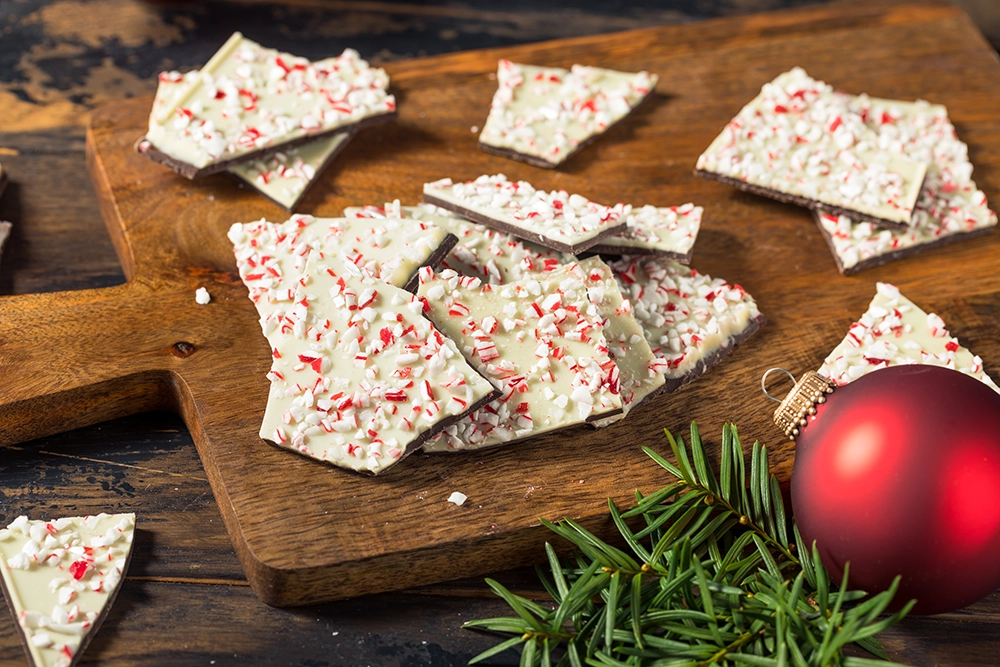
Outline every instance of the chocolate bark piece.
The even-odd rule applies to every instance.
[[[289,212],[293,212],[323,172],[347,145],[354,133],[348,131],[329,136],[286,151],[274,153],[267,157],[230,167],[228,173],[250,186],[267,199]]]
[[[0,531],[0,585],[31,665],[39,667],[71,667],[76,664],[107,615],[117,595],[131,559],[135,519],[135,514],[101,515],[32,521],[25,516],[19,517]]]
[[[626,217],[627,228],[625,232],[608,237],[589,249],[590,252],[611,255],[634,255],[647,254],[674,260],[683,264],[689,264],[700,227],[703,211],[702,207],[688,203],[681,206],[659,207],[648,205],[632,209]]]
[[[880,144],[879,138],[849,106],[847,96],[836,94],[828,84],[811,79],[801,68],[794,68],[764,86],[760,94],[744,107],[698,159],[695,173],[727,183],[747,191],[815,209],[846,215],[889,228],[904,228],[909,226],[927,167],[926,162],[910,159],[896,151],[885,150]]]
[[[623,119],[650,94],[657,82],[657,77],[646,72],[630,73],[575,64],[570,70],[519,64],[500,59],[497,74],[498,88],[492,100],[489,114],[479,138],[480,149],[491,153],[520,160],[545,168],[554,168]]]
[[[666,364],[653,353],[645,337],[645,333],[636,319],[630,301],[624,298],[612,269],[598,257],[590,257],[579,262],[580,268],[588,275],[588,301],[597,307],[598,313],[603,319],[602,326],[609,352],[619,371],[619,389],[623,410],[621,414],[604,419],[590,422],[593,426],[603,427],[620,420],[645,402],[662,392],[666,388],[665,376]]]
[[[369,206],[361,207],[348,207],[343,214],[348,217],[382,217],[411,218],[428,222],[442,228],[457,237],[458,241],[439,265],[444,269],[451,269],[462,275],[475,276],[490,284],[501,284],[517,280],[533,275],[551,271],[563,264],[577,260],[574,256],[547,248],[468,220],[442,208],[428,204],[419,204],[415,206],[402,206],[397,200],[382,207]]]
[[[236,223],[229,229],[229,238],[234,246],[238,270],[261,317],[261,323],[266,336],[288,309],[295,308],[294,293],[311,249],[332,257],[346,257],[367,274],[404,289],[415,292],[418,269],[422,266],[436,266],[454,245],[457,239],[440,228],[420,221],[393,219],[321,218],[305,215],[294,215],[280,225],[263,219],[252,223]]]
[[[976,378],[996,391],[1000,389],[983,369],[982,359],[964,347],[951,335],[942,319],[934,313],[927,313],[901,294],[898,288],[888,283],[877,283],[875,296],[863,316],[851,325],[846,336],[827,357],[817,372],[840,385],[849,383],[868,373],[885,367],[910,364],[919,364],[949,367]]]
[[[8,184],[9,178],[6,172],[0,164],[0,197],[2,197]]]
[[[612,417],[623,412],[619,369],[610,355],[604,333],[604,319],[594,302],[597,290],[603,290],[603,276],[589,274],[576,262],[539,276],[499,286],[483,284],[479,279],[446,271],[436,276],[428,269],[422,269],[418,294],[428,308],[427,314],[444,333],[457,341],[463,354],[480,372],[500,387],[502,394],[496,400],[445,431],[441,438],[426,444],[424,450],[430,452],[476,449],[496,446]]]
[[[997,226],[997,216],[988,206],[986,197],[973,181],[967,146],[960,141],[944,107],[922,101],[906,102],[862,97],[845,96],[852,112],[857,113],[878,136],[886,150],[899,152],[928,162],[928,171],[915,209],[911,226],[904,230],[883,230],[845,216],[816,215],[815,219],[833,255],[841,273],[846,275],[953,242],[976,237],[989,232]]]
[[[411,294],[366,274],[352,261],[311,251],[293,299],[302,307],[287,311],[280,325],[267,334],[273,349],[270,390],[259,436],[300,454],[356,472],[378,474],[390,468],[442,430],[493,399],[500,393],[468,364],[451,339],[441,334],[422,314],[424,305]]]
[[[740,286],[698,272],[671,260],[638,256],[622,258],[610,264],[616,275],[624,297],[630,299],[636,318],[643,329],[654,354],[663,362],[666,384],[664,391],[673,391],[693,381],[719,362],[737,346],[754,334],[766,321],[752,297]]]
[[[174,72],[161,74],[158,102],[154,104],[146,136],[136,144],[140,152],[189,178],[206,175],[323,137],[380,121],[395,113],[395,99],[387,93],[388,77],[382,69],[373,68],[350,48],[338,57],[313,62],[263,47],[235,33],[201,70],[184,75]]]
[[[447,178],[424,185],[424,201],[451,211],[467,219],[555,250],[576,255],[594,246],[607,236],[625,231],[626,227],[625,216],[631,209],[620,203],[611,207],[595,203],[580,195],[559,191],[540,191],[525,181],[511,182],[502,174],[492,176],[484,175],[472,181],[457,184]]]

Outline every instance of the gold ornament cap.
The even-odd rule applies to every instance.
[[[775,371],[783,372],[794,381],[794,376],[783,368],[772,368],[765,373],[761,381],[762,389],[767,397],[780,403],[773,416],[774,422],[790,440],[794,440],[807,424],[807,415],[816,415],[816,405],[824,403],[827,395],[832,393],[837,385],[815,371],[808,371],[795,383],[791,391],[782,399],[777,399],[768,392],[765,385],[768,375]]]

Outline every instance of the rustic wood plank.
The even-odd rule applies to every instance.
[[[281,213],[220,177],[184,182],[130,151],[148,113],[148,97],[95,112],[91,127],[91,170],[128,283],[102,291],[0,299],[0,334],[17,349],[18,362],[3,367],[14,388],[0,409],[10,427],[0,436],[7,442],[148,406],[165,395],[179,407],[191,429],[241,561],[257,593],[273,604],[290,604],[416,585],[447,571],[484,572],[494,568],[486,553],[510,565],[532,562],[545,535],[536,518],[572,515],[602,534],[611,531],[604,499],[626,502],[636,486],[648,491],[664,482],[637,448],[641,442],[663,450],[662,426],[680,429],[697,417],[712,442],[725,418],[739,422],[746,436],[777,442],[764,398],[755,399],[760,371],[778,362],[800,371],[817,364],[869,301],[875,279],[891,279],[918,303],[947,317],[960,310],[960,298],[989,312],[998,289],[986,270],[969,272],[962,282],[945,280],[954,264],[985,269],[997,260],[998,242],[992,237],[843,280],[805,213],[692,178],[694,158],[762,82],[797,63],[844,89],[946,102],[978,161],[977,178],[988,193],[1000,186],[998,100],[992,84],[1000,68],[988,46],[963,15],[942,2],[854,4],[704,24],[697,30],[666,28],[393,64],[389,69],[401,100],[398,124],[362,133],[307,199],[305,210],[333,216],[347,204],[378,203],[396,197],[416,202],[423,182],[446,174],[460,179],[500,170],[543,187],[566,187],[599,200],[668,203],[693,200],[709,208],[693,264],[701,270],[739,282],[755,295],[772,324],[696,385],[658,399],[623,423],[604,430],[555,435],[511,449],[449,457],[413,457],[392,474],[376,480],[345,475],[262,443],[256,436],[260,413],[246,407],[265,403],[268,352],[251,307],[235,277],[225,232],[231,222]],[[478,152],[469,126],[480,123],[495,85],[489,78],[499,56],[552,65],[594,60],[619,69],[653,69],[663,81],[653,102],[553,174]],[[54,331],[76,333],[60,353],[64,369],[45,367],[34,343]],[[975,348],[992,371],[1000,360],[998,344],[984,335]],[[774,448],[782,477],[790,470],[791,448],[780,441]],[[205,283],[215,298],[209,307],[193,306],[194,287]],[[129,335],[110,337],[78,325],[82,321],[101,322]],[[196,353],[182,359],[170,351],[177,340],[194,344]],[[463,509],[444,502],[454,489],[471,496]],[[54,400],[65,409],[38,419]],[[946,75],[952,71],[976,72],[964,79]],[[953,325],[954,333],[967,340],[970,333]],[[419,557],[427,568],[407,567]],[[44,325],[33,313],[46,312]]]

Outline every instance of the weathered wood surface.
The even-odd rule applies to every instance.
[[[248,590],[239,586],[234,593],[229,586],[212,586],[200,601],[187,584],[164,582],[239,580],[239,568],[229,549],[218,515],[209,520],[210,530],[198,535],[187,534],[187,522],[178,522],[178,516],[192,511],[191,522],[204,527],[205,509],[212,506],[206,482],[196,479],[205,475],[193,453],[185,446],[189,441],[180,423],[168,417],[146,416],[87,429],[73,434],[84,445],[100,442],[109,428],[115,429],[110,438],[116,444],[128,443],[129,451],[113,447],[86,454],[66,436],[57,436],[34,443],[8,476],[6,458],[0,466],[4,481],[0,486],[5,495],[0,507],[0,520],[8,520],[22,511],[62,511],[70,508],[107,507],[109,497],[119,498],[116,488],[125,493],[136,493],[134,503],[141,504],[155,527],[146,537],[151,556],[147,562],[136,561],[135,584],[122,595],[134,601],[134,610],[144,610],[152,600],[180,618],[194,616],[208,629],[192,637],[193,652],[170,652],[162,664],[203,663],[203,654],[212,653],[218,664],[239,663],[248,658],[277,658],[291,664],[398,664],[459,664],[491,643],[475,634],[453,632],[461,619],[476,615],[490,615],[504,611],[501,604],[480,611],[472,610],[473,603],[465,603],[470,611],[458,619],[437,607],[431,613],[436,622],[427,624],[425,632],[436,633],[435,639],[446,638],[436,661],[422,653],[421,647],[409,646],[394,658],[382,650],[396,643],[395,638],[413,636],[414,616],[403,614],[396,634],[388,631],[375,636],[367,629],[377,622],[379,605],[391,600],[404,610],[420,607],[422,598],[375,597],[372,604],[339,603],[323,606],[322,614],[363,620],[343,630],[324,658],[326,629],[287,620],[300,617],[301,610],[286,612],[270,609],[253,600]],[[3,144],[20,146],[21,155],[0,157],[5,163],[31,178],[15,178],[15,187],[0,205],[0,215],[25,222],[5,258],[0,277],[0,292],[20,292],[107,286],[123,281],[109,241],[101,230],[93,196],[86,184],[81,158],[73,168],[73,155],[79,155],[82,144],[73,132],[62,133],[53,131],[42,137],[38,134],[4,135]],[[912,620],[886,639],[896,658],[916,664],[997,664],[995,640],[1000,600],[995,596],[968,610],[941,618]],[[907,284],[896,277],[904,274],[901,264],[891,266],[850,279],[839,279],[819,239],[803,213],[800,228],[795,228],[794,236],[807,250],[800,263],[820,271],[832,292],[840,280],[846,286],[864,283],[864,287],[835,299],[826,298],[821,304],[836,303],[839,312],[826,323],[807,317],[807,313],[789,316],[782,336],[797,335],[813,326],[817,331],[801,344],[803,348],[817,359],[842,333],[843,327],[864,308],[876,279],[893,280],[906,288]],[[909,84],[921,87],[915,92],[906,90],[904,80],[892,90],[895,79],[900,79],[900,71],[862,79],[860,73],[852,72],[853,79],[842,79],[810,66],[810,58],[816,59],[817,53],[804,58],[801,38],[781,47],[789,64],[803,64],[818,76],[825,76],[844,89],[876,91],[871,82],[878,82],[878,94],[922,95],[949,105],[963,138],[970,143],[977,166],[977,179],[989,195],[996,192],[997,174],[989,178],[990,166],[983,156],[990,152],[991,141],[995,144],[995,130],[986,123],[978,140],[969,135],[977,122],[989,121],[992,111],[986,104],[959,109],[953,101],[957,81],[950,87],[939,81],[936,89],[948,96],[931,97],[935,85],[924,85],[923,75]],[[969,252],[957,247],[941,257],[917,259],[907,263],[936,263],[923,278],[910,277],[912,286],[926,290],[921,294],[907,288],[908,294],[927,308],[936,309],[967,344],[986,358],[987,369],[994,373],[1000,357],[995,350],[984,349],[992,334],[993,323],[997,321],[996,300],[975,281],[968,302],[952,300],[957,291],[929,301],[935,292],[930,288],[936,276],[943,280],[950,274],[947,267],[970,260]],[[720,206],[728,209],[727,217],[718,217],[696,248],[695,265],[702,269],[742,282],[760,298],[765,311],[775,319],[760,290],[753,289],[743,277],[743,268],[758,262],[747,253],[732,264],[713,269],[700,257],[706,245],[723,242],[727,250],[733,250],[737,244],[725,241],[740,220],[799,219],[797,211],[718,188],[713,191],[709,213]],[[763,404],[754,404],[757,394],[751,384],[734,382],[738,375],[723,375],[729,365],[738,363],[738,353],[705,380],[734,384],[720,389],[723,399],[720,411],[742,423],[744,435],[759,436],[772,443],[766,423],[750,425],[749,415],[760,418]],[[101,649],[89,659],[103,663],[133,664],[135,660],[134,646],[148,640],[163,622],[159,612],[149,609],[144,623],[133,624],[105,644],[95,643],[91,650]],[[88,472],[88,468],[100,469],[116,458],[114,451],[121,451],[122,461],[145,467],[149,462],[147,455],[155,453],[157,462],[152,468],[188,477],[184,484],[169,486],[171,480],[149,481],[151,474],[130,469],[123,482],[133,487],[131,492],[120,482]],[[668,155],[661,158],[666,168],[656,184],[673,182],[684,186],[677,191],[703,204],[710,200],[694,189],[704,186],[696,181],[686,179],[689,168],[679,147],[671,146],[667,149],[653,147]],[[933,9],[937,16],[952,17],[939,41],[948,43],[949,56],[939,66],[948,72],[958,68],[971,51],[979,51],[981,43],[955,38],[957,28],[966,30],[947,10]],[[760,17],[746,20],[748,31],[741,36],[730,33],[730,48],[745,48],[774,35],[775,31]],[[165,419],[177,433],[167,436],[176,440],[178,451],[168,453],[157,449],[156,438],[142,438],[132,435],[158,420]],[[717,125],[721,125],[752,93],[759,81],[734,82],[730,77],[723,92],[739,100],[734,107],[722,110],[725,104],[719,103]],[[33,497],[24,490],[43,486],[33,484],[33,463],[39,460],[62,471],[61,481]],[[698,413],[707,401],[689,398],[680,405],[672,405],[663,419],[684,420],[690,416],[705,420]],[[0,664],[10,655],[13,660],[18,660],[14,635],[6,619],[0,619]],[[903,49],[907,57],[928,57],[940,43],[919,36],[914,42],[920,47]],[[207,620],[218,616],[230,617],[245,630],[235,633],[209,632],[218,627]],[[438,592],[466,595],[482,595],[484,590],[473,582],[438,589]],[[256,629],[271,624],[282,630],[272,642],[250,640]],[[930,15],[913,16],[898,11],[887,20],[911,27]],[[681,50],[697,48],[702,33],[672,40]],[[995,73],[990,77],[978,72],[972,80],[981,90],[996,81]],[[748,253],[781,240],[773,237],[745,245]],[[181,623],[169,624],[165,637],[186,636]],[[819,14],[810,23],[814,36],[824,34]],[[788,365],[814,361],[807,353],[799,353]],[[64,456],[50,456],[37,450],[55,451],[57,443],[65,447]],[[848,30],[852,24],[840,17],[833,29]],[[501,160],[499,168],[515,176],[513,164]],[[289,650],[287,636],[301,638],[301,645]],[[881,65],[891,49],[887,48],[877,54],[876,65]],[[197,564],[206,569],[184,574],[187,564]],[[339,187],[344,169],[334,173],[330,180]],[[501,567],[501,560],[489,560],[484,569]],[[351,637],[353,652],[344,652],[345,637]],[[332,196],[328,193],[317,198],[317,209]],[[177,505],[170,505],[170,488],[175,489]],[[67,476],[76,475],[78,484],[66,485]],[[534,496],[539,490],[527,495],[530,480],[526,480],[522,495]],[[779,335],[773,330],[765,330],[761,339]],[[253,651],[239,653],[241,645],[253,645]],[[54,248],[57,266],[47,263]],[[702,76],[711,73],[702,68],[690,76]],[[590,150],[608,151],[602,142]],[[903,70],[911,73],[918,68],[912,63]],[[93,495],[92,506],[79,501]],[[461,568],[449,565],[447,572],[461,572]],[[705,427],[715,433],[717,424],[707,423]],[[685,150],[690,151],[698,142],[692,139]],[[779,246],[786,250],[791,239],[785,239]],[[136,483],[149,485],[150,493],[134,491],[147,488]],[[478,114],[467,123],[482,123]],[[15,498],[14,507],[8,508],[7,498]],[[483,90],[491,91],[491,85],[480,82]],[[773,343],[759,343],[765,352]],[[961,639],[959,645],[948,643],[947,639]],[[693,61],[681,58],[678,67]],[[422,176],[413,176],[413,183],[422,182]],[[702,146],[686,159],[690,163]],[[737,400],[745,401],[747,405],[738,409]],[[91,479],[100,480],[99,491]],[[165,639],[175,649],[178,642]],[[649,191],[636,185],[639,194]],[[175,456],[182,449],[187,458]],[[672,101],[684,103],[682,95]],[[630,144],[629,155],[634,153],[634,144]],[[399,644],[405,645],[410,641],[404,638]],[[230,658],[230,650],[240,658]],[[878,22],[868,25],[877,30]],[[816,296],[808,289],[805,296]],[[621,138],[612,140],[618,146]],[[96,460],[88,462],[79,456]],[[6,480],[16,481],[10,487]],[[757,76],[768,78],[762,71]],[[738,272],[728,266],[740,267]]]

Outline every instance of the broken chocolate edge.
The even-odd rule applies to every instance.
[[[431,268],[436,271],[440,264],[456,245],[458,241],[458,237],[451,233],[447,233],[442,241],[432,254],[413,272],[402,287],[406,291],[412,294],[416,294],[419,284],[419,275],[420,269],[426,266]]]
[[[692,370],[677,378],[667,378],[665,383],[660,393],[671,393],[692,382],[717,365],[738,346],[756,334],[767,322],[766,317],[760,312],[756,317],[750,320],[746,328],[729,338],[725,345],[721,346],[709,356],[700,360]]]
[[[613,123],[605,127],[603,131],[594,134],[580,142],[570,151],[565,154],[559,162],[551,162],[540,157],[520,152],[510,148],[500,147],[478,140],[478,147],[483,151],[495,155],[524,162],[533,166],[550,169],[556,169],[586,147],[604,136],[627,119],[650,99],[655,91],[655,87],[645,95],[623,116]]]
[[[844,215],[858,221],[867,221],[879,227],[894,230],[905,230],[911,228],[908,224],[887,220],[856,211],[823,203],[818,201],[753,184],[738,179],[701,169],[695,169],[693,174],[711,180],[715,180],[753,194],[766,197],[783,203],[801,206],[814,211],[818,210],[838,215]]]
[[[322,174],[335,159],[342,152],[355,136],[357,130],[349,130],[344,133],[350,135],[336,147],[316,169],[313,178],[308,181],[302,191],[290,206],[286,206],[262,191],[252,182],[239,174],[231,172],[227,169],[225,173],[240,182],[245,183],[259,195],[290,214],[294,213],[299,204],[320,178]]]
[[[628,226],[623,219],[619,225],[610,226],[593,237],[575,246],[555,241],[547,237],[529,232],[523,228],[508,224],[466,208],[459,206],[425,193],[423,195],[423,201],[456,213],[470,221],[479,223],[494,229],[557,251],[577,255],[588,250],[605,237],[625,230]]]
[[[821,214],[814,211],[813,216],[819,230],[830,250],[839,272],[844,276],[848,276],[870,268],[874,268],[889,263],[957,242],[973,239],[991,233],[998,225],[992,225],[964,232],[958,232],[941,237],[929,242],[890,252],[862,260],[850,267],[845,267],[840,256],[837,252],[831,235],[823,226],[820,218]]]
[[[363,128],[385,122],[396,116],[397,112],[392,111],[365,118],[353,124],[345,125],[318,133],[310,134],[282,143],[263,148],[232,159],[216,162],[200,168],[166,154],[159,149],[143,135],[133,144],[136,152],[191,180],[225,171],[232,166],[262,158],[276,152],[289,149],[340,133],[347,131],[354,133]],[[145,148],[141,148],[143,143],[147,144]]]

